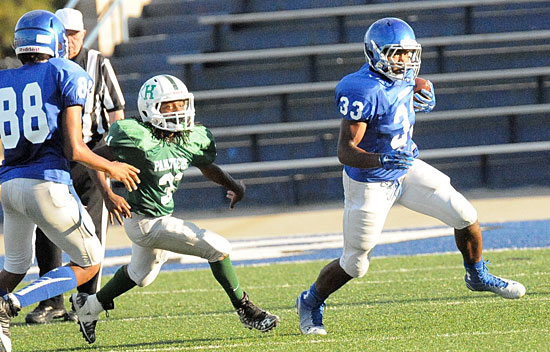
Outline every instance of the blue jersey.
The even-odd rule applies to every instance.
[[[381,75],[371,70],[368,63],[358,71],[344,77],[337,85],[335,95],[338,110],[342,117],[347,120],[365,122],[367,126],[364,136],[358,145],[358,147],[368,152],[377,153],[384,153],[393,150],[405,150],[413,152],[414,156],[418,156],[418,151],[412,139],[413,127],[415,120],[415,114],[412,101],[413,95],[414,79],[409,82],[404,80],[390,81]],[[408,170],[388,170],[381,168],[364,169],[351,167],[346,165],[345,169],[350,178],[362,182],[378,182],[395,180],[404,175]]]
[[[60,112],[68,107],[76,105],[84,106],[92,81],[89,75],[80,66],[66,59],[52,58],[48,62],[23,65],[21,68],[0,71],[0,135],[4,148],[4,160],[0,169],[0,183],[15,178],[28,178],[52,181],[71,185],[69,161],[64,155],[61,116]]]

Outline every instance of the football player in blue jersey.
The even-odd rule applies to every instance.
[[[4,239],[6,256],[3,269],[0,273],[0,351],[11,351],[10,322],[20,309],[29,305],[70,290],[87,281],[97,273],[103,253],[99,240],[93,234],[93,223],[74,192],[71,179],[69,161],[80,162],[91,168],[99,170],[124,183],[128,190],[134,190],[139,182],[138,169],[128,164],[108,161],[92,152],[82,140],[81,111],[92,83],[90,77],[81,67],[65,58],[67,48],[65,30],[59,19],[48,11],[36,10],[24,14],[16,24],[14,38],[15,53],[23,64],[21,68],[0,71],[0,135],[4,148],[4,160],[0,168],[1,198],[4,214]],[[67,266],[56,268],[22,289],[12,292],[24,277],[33,260],[33,235],[36,224],[43,230],[48,238],[69,255],[71,261]]]
[[[383,18],[373,23],[366,32],[364,40],[364,49],[367,62],[360,70],[344,77],[337,86],[335,95],[337,108],[342,118],[338,146],[338,159],[344,165],[343,182],[345,201],[343,224],[344,243],[342,256],[326,265],[310,288],[300,294],[296,301],[300,322],[300,329],[303,334],[326,335],[323,323],[323,313],[326,298],[350,280],[364,276],[368,270],[371,253],[378,241],[387,215],[393,204],[397,203],[415,211],[437,218],[455,229],[455,242],[463,256],[466,286],[472,291],[491,291],[505,298],[521,298],[526,290],[522,284],[490,274],[482,257],[482,235],[476,211],[468,201],[452,187],[449,177],[417,158],[419,150],[412,139],[415,112],[430,112],[435,105],[434,85],[429,84],[431,89],[414,93],[415,81],[419,72],[421,60],[421,48],[411,27],[405,22],[396,18]]]

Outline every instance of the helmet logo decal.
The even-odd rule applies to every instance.
[[[51,44],[52,38],[52,36],[49,36],[41,34],[37,34],[36,37],[36,42],[38,43],[47,44]]]
[[[144,88],[144,99],[155,99],[154,94],[154,90],[156,87],[156,85],[152,84],[150,85],[146,85]]]

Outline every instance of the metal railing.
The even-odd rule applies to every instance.
[[[319,56],[323,55],[338,54],[359,53],[363,51],[364,43],[344,43],[291,47],[232,51],[168,56],[166,61],[170,64],[183,66],[182,76],[188,85],[192,84],[192,64],[222,63],[257,60],[269,60],[294,57],[309,57],[308,69],[310,82],[314,82],[317,77]],[[423,48],[435,48],[436,58],[438,62],[438,72],[444,72],[447,50],[448,46],[471,45],[483,43],[500,43],[521,42],[550,39],[550,30],[534,30],[532,31],[524,31],[445,36],[422,38],[418,40]]]
[[[127,17],[125,13],[123,0],[113,0],[105,12],[101,14],[97,21],[96,26],[92,30],[87,33],[83,46],[88,48],[96,41],[100,29],[111,17],[116,9],[119,8],[120,10],[120,17],[122,37],[121,40],[123,42],[127,42],[129,38],[128,25]],[[75,8],[78,4],[80,0],[71,0],[64,6],[67,8]]]
[[[421,151],[420,158],[428,160],[433,159],[456,158],[474,156],[486,157],[491,155],[521,153],[550,151],[550,141],[512,143],[493,145],[483,145],[462,147],[431,149]],[[223,169],[232,174],[240,174],[277,171],[284,170],[294,170],[318,168],[333,167],[341,165],[337,157],[320,157],[315,158],[284,160],[229,164],[223,165]],[[186,177],[202,176],[202,174],[198,168],[192,168],[185,172]]]
[[[222,25],[226,25],[263,23],[276,25],[276,22],[321,18],[336,18],[338,23],[338,34],[339,42],[344,42],[346,31],[345,18],[349,16],[382,14],[386,16],[406,11],[412,14],[422,11],[426,11],[438,9],[459,8],[464,9],[464,34],[471,34],[473,30],[473,8],[477,6],[505,5],[535,3],[546,3],[548,0],[433,0],[429,1],[407,1],[406,6],[398,3],[346,6],[306,9],[250,13],[219,15],[209,15],[199,17],[199,24],[213,26],[214,34],[214,51],[221,51],[223,39]]]
[[[285,84],[280,85],[260,86],[207,90],[203,90],[194,92],[196,100],[220,99],[237,98],[292,94],[331,91],[335,89],[338,81],[324,81],[322,82]],[[533,77],[543,77],[550,76],[550,66],[546,67],[532,67],[513,69],[485,70],[434,74],[427,74],[421,77],[438,83],[462,81],[483,81],[497,79],[507,79]]]

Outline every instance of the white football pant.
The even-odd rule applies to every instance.
[[[6,271],[16,274],[25,274],[32,264],[34,259],[34,234],[35,226],[39,226],[51,241],[69,255],[71,261],[82,267],[87,267],[100,263],[103,259],[104,252],[98,239],[94,234],[94,225],[88,213],[81,205],[72,187],[59,183],[35,179],[18,178],[3,182],[1,199],[4,212],[4,240],[6,257],[4,267]]]
[[[132,241],[132,255],[128,270],[129,277],[138,285],[143,287],[152,283],[158,275],[162,266],[169,259],[167,251],[204,258],[210,262],[215,262],[230,254],[231,248],[230,242],[216,233],[203,229],[192,223],[170,216],[166,216],[155,218],[132,213],[132,218],[126,219],[124,227],[128,236]]]
[[[359,182],[351,179],[344,170],[343,177],[345,204],[343,222],[344,248],[340,260],[340,264],[347,274],[353,277],[361,277],[365,275],[368,269],[371,252],[378,242],[388,213],[393,204],[397,203],[417,212],[437,218],[446,224],[456,229],[462,229],[476,222],[477,218],[477,212],[468,200],[453,188],[450,183],[450,178],[438,170],[419,159],[415,159],[414,163],[405,176],[394,182],[377,182],[373,183]]]

